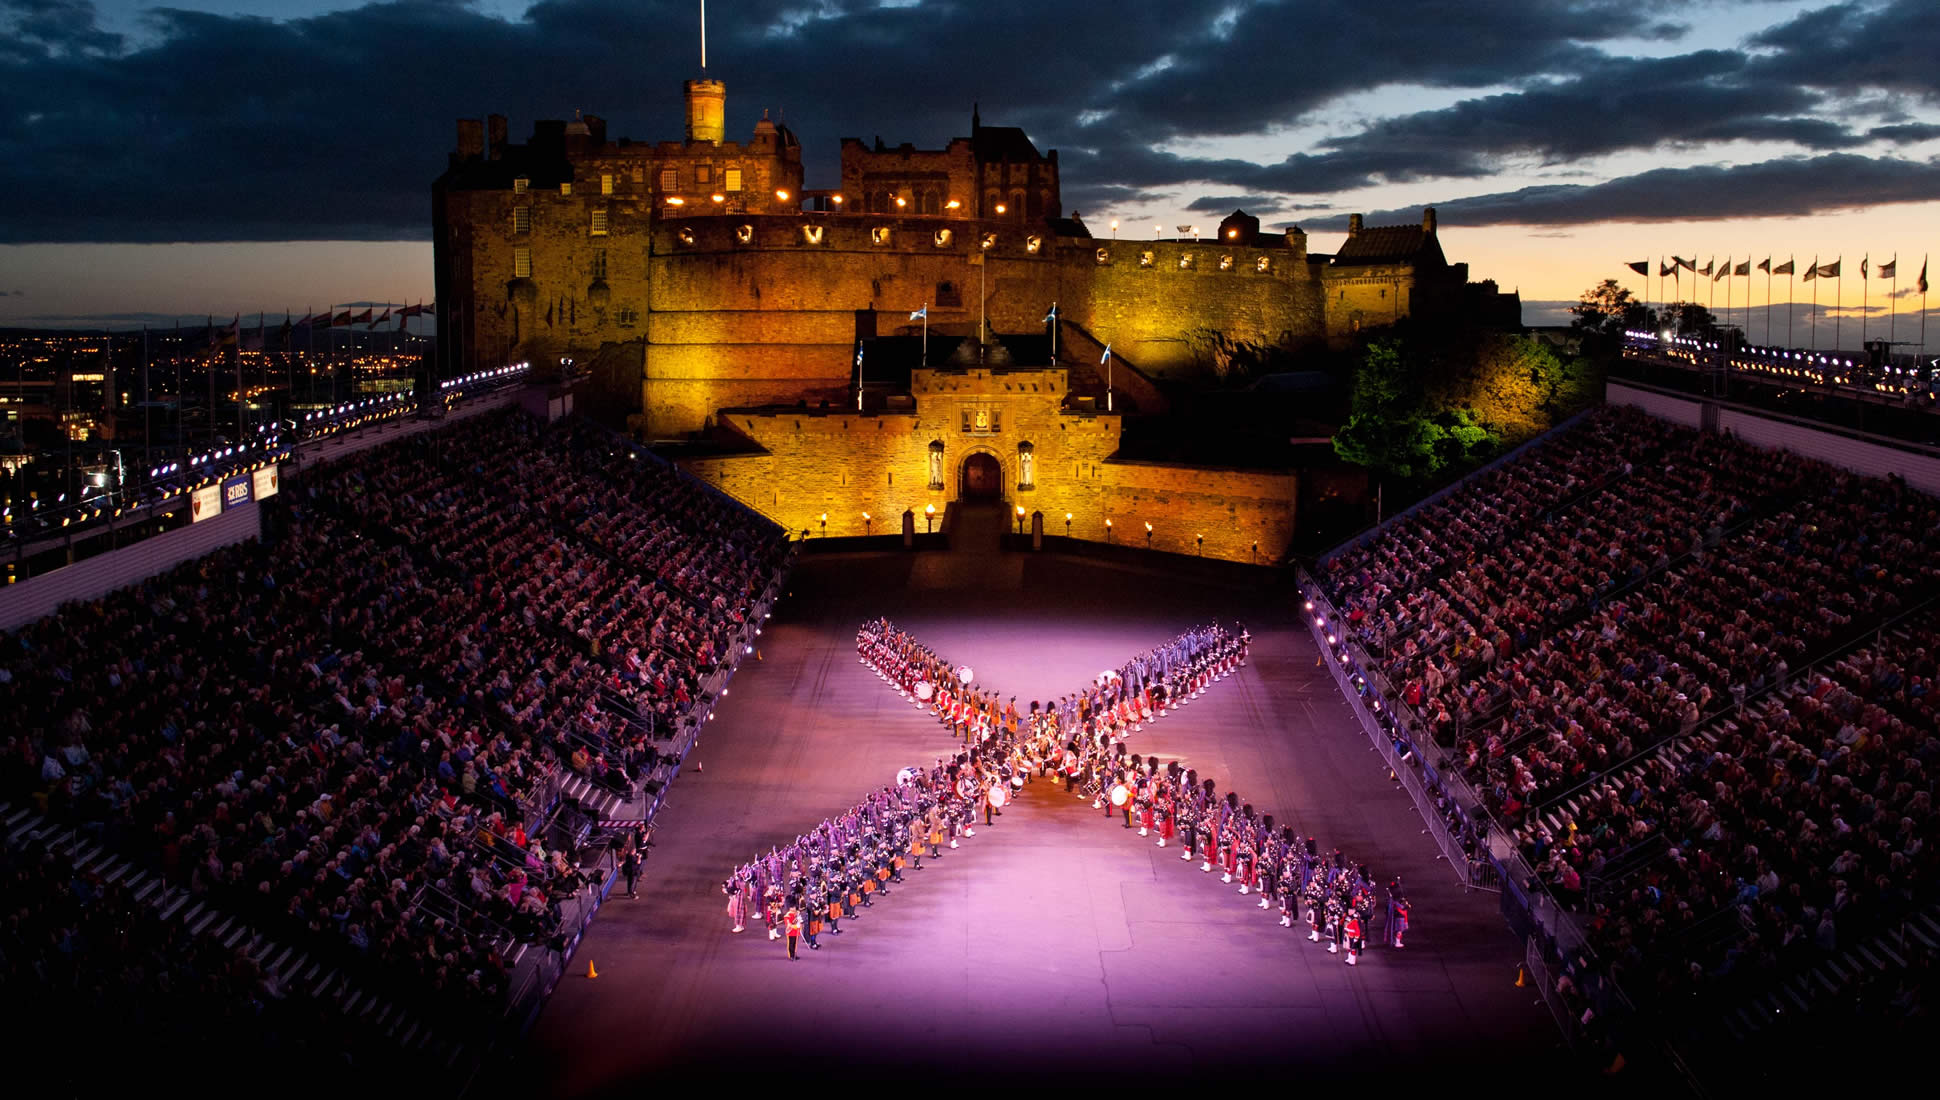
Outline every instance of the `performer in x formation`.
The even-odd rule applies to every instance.
[[[966,750],[927,769],[911,768],[848,813],[735,870],[723,886],[735,932],[756,898],[771,898],[770,939],[782,937],[781,907],[806,908],[805,935],[812,950],[825,918],[831,934],[900,878],[902,869],[974,835],[979,811],[990,826],[1013,791],[1044,777],[1065,790],[1162,847],[1179,846],[1182,860],[1233,884],[1290,929],[1303,917],[1311,939],[1357,963],[1372,919],[1375,885],[1366,867],[1347,860],[1338,850],[1323,856],[1312,838],[1305,839],[1181,763],[1128,752],[1127,739],[1244,664],[1250,635],[1218,626],[1196,629],[1128,662],[1078,693],[1024,707],[959,682],[956,667],[883,619],[858,631],[858,657],[898,691],[965,739]],[[1409,912],[1397,879],[1388,885],[1388,944],[1399,948]]]

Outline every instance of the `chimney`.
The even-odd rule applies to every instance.
[[[1352,238],[1358,235],[1362,231],[1364,220],[1362,214],[1357,213],[1350,214],[1348,229],[1348,236]]]
[[[487,123],[489,147],[489,159],[500,160],[508,140],[507,118],[499,114],[488,115]]]
[[[458,119],[457,124],[457,133],[456,156],[461,159],[480,159],[484,153],[484,136],[483,121],[476,119]]]
[[[1426,206],[1423,212],[1422,227],[1425,233],[1432,235],[1437,232],[1437,220],[1436,211],[1433,206]]]

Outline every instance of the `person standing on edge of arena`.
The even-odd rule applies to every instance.
[[[787,910],[785,916],[785,927],[788,956],[791,961],[798,958],[797,949],[797,944],[803,930],[801,916],[799,910],[791,906]]]
[[[621,868],[626,884],[626,897],[632,899],[636,897],[636,885],[640,874],[641,864],[639,853],[630,847],[622,861]]]

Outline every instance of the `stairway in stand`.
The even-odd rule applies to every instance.
[[[141,868],[89,837],[50,821],[31,808],[0,803],[0,844],[22,850],[38,842],[56,857],[70,859],[75,873],[87,872],[131,892],[134,900],[156,920],[180,922],[198,937],[213,937],[228,948],[245,951],[258,965],[272,988],[282,995],[300,994],[336,1006],[359,1031],[373,1038],[382,1038],[439,1076],[473,1071],[484,1053],[461,1032],[435,1030],[429,1020],[358,988],[342,971],[295,946],[283,945],[182,889],[170,889],[158,874]]]

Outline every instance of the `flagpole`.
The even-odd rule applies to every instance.
[[[923,309],[922,349],[921,362],[923,366],[927,367],[927,301],[924,302]]]
[[[1891,286],[1889,290],[1889,335],[1887,355],[1890,362],[1896,340],[1897,266],[1897,253],[1895,253],[1892,263]]]
[[[1788,321],[1786,346],[1789,351],[1793,348],[1793,327],[1795,311],[1795,286],[1796,282],[1795,263],[1795,256],[1788,256],[1788,292]]]
[[[1812,292],[1811,335],[1811,350],[1817,351],[1816,334],[1817,304],[1816,293],[1818,279],[1816,255],[1812,267],[1812,276],[1809,281],[1813,283]]]
[[[145,465],[153,469],[151,416],[152,412],[149,373],[150,352],[148,327],[144,324],[142,330],[142,388],[144,412]]]
[[[1835,262],[1839,273],[1835,278],[1835,311],[1833,315],[1835,323],[1835,355],[1843,352],[1842,339],[1840,335],[1842,326],[1841,312],[1843,308],[1843,265],[1842,256]]]
[[[1920,351],[1916,367],[1925,368],[1926,350],[1927,297],[1928,291],[1927,268],[1927,256],[1923,253],[1923,263],[1920,279],[1920,287],[1922,297]]]
[[[1772,278],[1771,269],[1772,265],[1769,259],[1766,264],[1767,278],[1767,309],[1765,339],[1764,343],[1768,348],[1771,344],[1772,327],[1771,322],[1772,296]]]
[[[1867,326],[1867,314],[1870,303],[1868,266],[1869,254],[1862,257],[1861,273],[1862,277],[1862,298],[1861,331],[1862,353],[1865,349]]]

